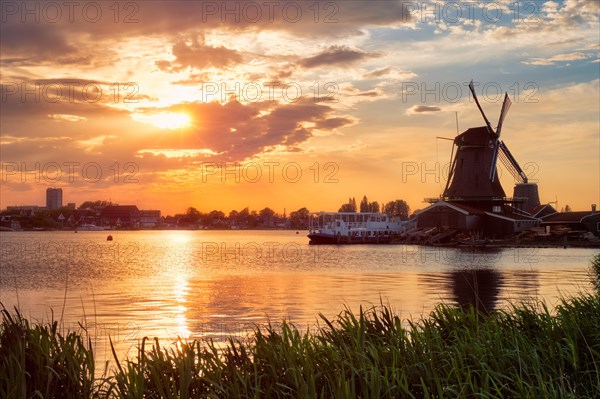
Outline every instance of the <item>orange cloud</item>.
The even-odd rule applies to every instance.
[[[178,72],[189,67],[192,68],[201,69],[210,67],[223,68],[238,64],[242,62],[242,56],[238,51],[229,49],[222,46],[211,46],[206,44],[203,35],[195,36],[187,40],[181,39],[176,42],[173,46],[172,52],[176,59],[173,61],[160,60],[155,63],[161,70],[169,72]]]

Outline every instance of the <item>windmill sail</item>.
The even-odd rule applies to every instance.
[[[470,81],[469,87],[477,106],[485,121],[489,132],[491,133],[489,134],[493,134],[493,131],[491,125],[484,112],[477,98],[474,87],[473,80]]]
[[[500,115],[498,124],[495,135],[496,139],[494,142],[494,151],[495,151],[491,165],[490,170],[490,178],[493,182],[496,177],[496,166],[498,157],[499,145],[499,139],[503,125],[503,121],[507,114],[509,109],[512,104],[511,100],[509,98],[506,92],[505,95]]]
[[[491,182],[495,181],[496,175],[496,168],[498,156],[498,148],[497,144],[494,148],[494,149],[490,170],[489,177]]]
[[[497,137],[501,136],[500,135],[503,123],[504,120],[512,103],[507,93],[505,93],[505,97],[503,103],[501,111],[497,128],[496,133]]]
[[[503,141],[499,141],[499,146],[501,153],[506,157],[512,168],[508,168],[511,172],[513,169],[516,174],[516,176],[513,172],[513,175],[517,181],[524,183],[528,183],[528,179],[526,175],[508,148]]]

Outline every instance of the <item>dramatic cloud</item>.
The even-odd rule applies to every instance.
[[[370,58],[379,57],[381,54],[368,53],[355,49],[344,46],[331,46],[326,50],[318,54],[308,58],[306,58],[300,62],[300,65],[306,68],[314,68],[324,66],[329,66],[333,65],[345,67],[355,64]]]
[[[6,26],[1,28],[0,43],[2,47],[3,58],[15,55],[26,55],[23,61],[27,60],[31,63],[52,57],[53,60],[61,59],[67,56],[72,56],[78,54],[77,47],[68,43],[67,37],[63,35],[61,31],[57,30],[51,30],[39,24],[19,24]]]
[[[26,0],[17,2],[7,2],[2,11],[2,22],[0,26],[0,44],[4,52],[3,57],[31,59],[35,61],[70,58],[74,62],[81,57],[83,44],[91,51],[106,51],[107,46],[97,47],[99,43],[110,40],[158,35],[165,37],[175,37],[184,34],[209,32],[218,29],[234,32],[253,32],[262,31],[287,32],[295,36],[314,37],[344,37],[363,34],[362,29],[369,26],[399,26],[412,20],[403,1],[373,1],[313,2],[286,0],[275,2],[248,2],[236,0],[228,0],[215,2],[178,0],[168,1],[145,1],[112,3],[83,0],[76,2],[42,2],[38,0]],[[231,53],[213,50],[210,54],[230,59]]]
[[[26,159],[38,162],[41,158],[82,159],[94,154],[98,157],[112,158],[119,153],[127,160],[146,150],[172,149],[185,150],[209,150],[196,157],[233,161],[239,161],[255,156],[278,146],[295,147],[312,137],[312,129],[333,130],[354,123],[354,119],[336,116],[333,107],[306,99],[300,99],[292,103],[282,103],[271,101],[243,104],[236,102],[199,102],[183,103],[163,108],[137,108],[134,112],[116,108],[109,103],[61,100],[56,102],[44,101],[23,101],[19,95],[13,95],[6,98],[2,108],[3,158],[16,162]],[[131,119],[135,115],[161,115],[165,114],[186,115],[190,121],[190,126],[179,128],[177,134]],[[76,81],[83,85],[85,80],[70,79],[71,84]],[[58,82],[65,83],[61,80],[47,80],[45,84]],[[152,157],[152,152],[146,151],[145,158]],[[154,171],[156,165],[148,167]],[[188,152],[184,158],[191,158]]]
[[[210,67],[221,68],[229,67],[242,62],[242,56],[238,51],[229,49],[222,46],[214,46],[206,45],[203,36],[193,37],[187,40],[181,39],[173,46],[172,52],[176,59],[170,62],[165,60],[160,60],[155,63],[161,70],[169,72],[173,71],[178,72],[189,67],[194,68],[201,69]]]

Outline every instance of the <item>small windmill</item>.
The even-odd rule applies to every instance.
[[[447,200],[468,202],[479,207],[489,208],[495,205],[501,205],[507,202],[516,202],[525,203],[527,210],[535,205],[539,205],[539,200],[537,192],[537,185],[529,183],[526,175],[504,142],[500,138],[504,120],[512,103],[506,92],[504,99],[497,126],[494,131],[478,100],[474,88],[473,81],[471,81],[469,87],[478,108],[487,126],[471,128],[456,137],[453,144],[457,146],[456,154],[451,164],[449,176],[443,196]],[[497,176],[497,163],[498,157],[517,182],[515,189],[515,197],[522,197],[511,200],[507,199]]]

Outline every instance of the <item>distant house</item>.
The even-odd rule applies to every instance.
[[[480,236],[500,238],[513,235],[529,228],[539,226],[540,220],[519,212],[508,206],[502,206],[498,212],[492,212],[452,201],[439,201],[417,213],[417,228],[424,229],[436,227],[441,231],[454,230],[470,233],[478,233]]]
[[[108,205],[101,210],[99,217],[101,225],[108,226],[139,227],[140,217],[140,212],[136,205]]]
[[[542,222],[542,226],[548,226],[552,229],[561,226],[567,227],[574,231],[588,231],[599,237],[600,235],[600,213],[596,212],[596,208],[594,204],[591,211],[559,212],[545,216]]]
[[[166,216],[163,221],[163,227],[170,228],[177,228],[177,225],[178,221],[176,217],[172,216]]]
[[[72,225],[92,224],[96,224],[97,222],[94,211],[90,209],[76,209],[70,216],[67,220],[67,224]]]
[[[139,228],[151,228],[156,227],[160,223],[161,217],[161,210],[139,210]]]

